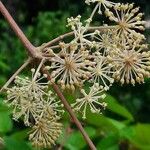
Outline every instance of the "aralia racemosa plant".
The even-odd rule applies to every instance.
[[[92,113],[97,113],[101,115],[103,110],[107,107],[107,102],[105,99],[107,91],[110,90],[114,82],[120,82],[121,85],[128,84],[132,84],[133,86],[144,83],[144,78],[150,77],[150,52],[148,49],[148,44],[145,43],[146,39],[142,32],[145,28],[143,18],[143,13],[139,12],[139,7],[135,7],[135,4],[123,3],[117,3],[106,0],[85,0],[85,4],[95,6],[90,16],[84,21],[81,16],[73,17],[67,19],[67,26],[72,31],[63,35],[62,35],[38,47],[34,47],[26,37],[15,22],[2,3],[0,1],[0,9],[2,13],[27,50],[29,55],[28,59],[6,83],[1,90],[1,92],[5,92],[7,95],[4,102],[9,106],[13,108],[12,114],[14,120],[22,119],[25,125],[30,127],[29,139],[36,148],[45,148],[53,146],[61,133],[63,127],[61,120],[64,111],[68,111],[73,120],[83,135],[87,143],[91,149],[96,149],[96,148],[84,130],[81,124],[74,114],[78,113],[84,119],[88,118],[87,111],[88,109]],[[73,103],[69,104],[63,95],[61,91],[65,92],[65,90],[70,90],[72,94],[76,94],[76,91],[80,92],[79,96]],[[110,24],[104,24],[101,26],[93,26],[94,19],[95,15],[104,15],[110,22]],[[31,68],[31,75],[26,77],[20,75],[21,71],[28,65],[34,61],[35,59],[37,63],[35,68]],[[85,85],[89,85],[89,90],[85,89]],[[69,42],[65,40],[69,37],[71,37]]]

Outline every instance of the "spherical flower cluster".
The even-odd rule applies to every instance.
[[[107,10],[116,4],[116,3],[106,0],[85,0],[85,3],[89,5],[91,4],[89,3],[97,3],[98,9],[98,13],[101,14],[102,14],[102,5],[105,9],[106,10]]]
[[[120,81],[121,83],[122,84],[127,83],[127,84],[131,83],[131,84],[135,85],[136,82],[140,83],[144,83],[144,78],[146,77],[150,77],[150,52],[142,51],[142,49],[140,49],[136,51],[136,45],[131,48],[129,46],[129,49],[126,48],[119,51],[116,54],[109,58],[113,63],[115,67],[115,72],[113,75],[114,79]]]
[[[35,81],[33,77],[31,81],[28,77],[16,77],[15,82],[16,85],[11,88],[8,88],[7,91],[7,98],[5,102],[9,105],[13,107],[13,116],[15,120],[17,120],[23,116],[24,118],[24,123],[28,126],[30,126],[31,122],[31,116],[36,122],[37,117],[38,117],[42,110],[42,102],[41,100],[43,96],[44,95],[48,96],[47,95],[45,91],[48,87],[48,83],[42,83],[38,82],[42,79],[46,77],[44,76],[41,78],[39,72],[37,75],[37,81],[36,79]],[[35,69],[32,69],[32,75],[34,74],[33,72],[35,72]]]
[[[101,109],[106,107],[107,104],[104,102],[99,102],[99,100],[101,100],[105,98],[106,96],[107,95],[103,94],[104,90],[102,86],[101,85],[100,87],[98,83],[94,83],[94,84],[90,89],[89,93],[87,94],[84,89],[81,89],[81,92],[83,96],[84,97],[76,99],[76,102],[72,104],[72,108],[73,107],[75,111],[82,111],[82,116],[83,114],[82,118],[85,119],[86,119],[86,115],[88,107],[89,107],[90,111],[93,113],[101,113]]]
[[[57,54],[53,53],[54,55],[54,57],[50,59],[51,63],[49,67],[45,67],[49,69],[50,69],[51,73],[52,82],[54,82],[56,80],[61,85],[62,89],[69,88],[71,88],[73,91],[75,88],[75,86],[81,86],[84,80],[89,78],[90,73],[89,72],[87,69],[87,66],[91,66],[94,63],[89,60],[90,58],[89,51],[85,49],[78,48],[78,45],[75,43],[67,45],[68,44],[65,44],[61,45],[61,51]]]
[[[88,69],[91,73],[91,77],[90,81],[93,83],[98,83],[99,85],[103,85],[105,90],[109,90],[109,88],[112,84],[114,81],[115,80],[111,77],[113,73],[114,73],[112,69],[113,67],[114,66],[110,63],[109,62],[105,56],[101,56],[101,55],[98,51],[96,54],[95,52],[95,57],[94,62],[96,62],[96,64],[92,67],[88,67]]]
[[[111,12],[107,12],[106,14],[109,18],[110,20],[116,22],[117,24],[117,28],[116,26],[118,33],[118,35],[123,36],[123,38],[125,38],[129,35],[127,34],[132,34],[132,35],[137,37],[138,39],[140,34],[141,39],[145,37],[141,34],[136,32],[138,31],[135,30],[143,30],[145,29],[144,24],[145,26],[145,21],[142,20],[143,14],[144,13],[139,13],[139,7],[134,8],[134,4],[123,4],[117,3],[119,4],[114,5],[114,7],[113,7],[115,11],[115,13]]]
[[[117,32],[113,29],[108,29],[101,31],[101,32],[98,30],[97,29],[92,37],[92,39],[93,39],[95,43],[95,47],[96,51],[100,52],[101,53],[105,56],[107,56],[113,47],[115,47],[118,43],[119,39],[117,35]],[[107,28],[107,26],[105,27]]]
[[[50,147],[55,144],[55,142],[61,133],[62,131],[62,124],[57,122],[57,120],[51,119],[41,118],[33,127],[31,131],[29,136],[29,140],[31,140],[33,145],[38,148],[41,147],[45,148]]]
[[[43,99],[42,102],[43,100],[43,110],[41,114],[43,116],[48,116],[46,115],[51,116],[55,117],[53,118],[57,118],[59,119],[60,117],[64,112],[63,108],[62,110],[63,106],[63,105],[60,100],[59,101],[55,95],[54,95],[52,91],[48,91],[48,94],[47,99]]]
[[[61,132],[62,124],[57,122],[60,118],[60,116],[63,112],[62,108],[63,106],[53,93],[48,88],[48,86],[49,82],[44,82],[45,80],[46,75],[41,75],[39,72],[41,65],[42,67],[42,62],[37,69],[38,70],[32,69],[31,68],[32,73],[32,77],[31,79],[27,77],[16,77],[15,82],[15,86],[11,87],[12,88],[7,88],[7,98],[5,101],[7,104],[13,108],[13,116],[15,120],[21,119],[21,117],[24,121],[24,125],[32,127],[32,133],[30,134],[30,138],[29,138],[33,144],[33,145],[41,147],[46,147],[44,148],[51,146],[56,140],[59,136]]]

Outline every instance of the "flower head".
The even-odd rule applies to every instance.
[[[73,38],[72,43],[76,43],[82,47],[80,48],[82,48],[88,45],[89,46],[90,46],[92,42],[87,38],[91,36],[95,33],[85,33],[87,32],[87,28],[88,28],[91,21],[93,20],[89,19],[88,19],[84,22],[87,24],[83,25],[83,23],[81,21],[81,17],[80,15],[75,18],[71,17],[72,18],[68,18],[68,25],[66,26],[70,26],[74,33],[74,40]]]
[[[19,118],[23,118],[25,125],[30,126],[34,123],[32,122],[37,122],[37,121],[40,117],[48,114],[48,116],[56,118],[58,115],[57,111],[58,112],[63,112],[62,107],[59,100],[56,100],[56,98],[48,88],[47,89],[48,83],[46,82],[40,82],[44,77],[45,79],[45,74],[43,77],[39,77],[42,75],[37,72],[35,73],[35,69],[32,69],[32,78],[31,79],[26,77],[17,77],[15,81],[15,86],[12,87],[7,89],[7,98],[5,101],[9,106],[13,107],[13,116],[15,120],[18,120]],[[33,75],[34,72],[35,74]]]
[[[132,48],[131,47],[127,47],[130,48],[132,49],[125,49],[119,51],[111,57],[111,61],[115,64],[114,67],[115,72],[113,76],[115,79],[121,82],[121,84],[127,83],[127,84],[131,83],[131,84],[135,85],[135,82],[142,83],[144,83],[144,78],[150,76],[150,62],[149,64],[150,58],[150,52],[142,52],[142,47],[137,50],[135,49],[137,48],[135,44]]]
[[[7,99],[5,101],[7,104],[13,108],[13,118],[14,120],[18,120],[19,118],[23,117],[23,118],[25,125],[30,126],[33,118],[34,122],[40,114],[41,113],[41,109],[42,101],[41,103],[40,99],[36,99],[31,95],[25,92],[23,88],[19,88],[14,86],[14,87],[7,89]]]
[[[114,81],[113,77],[112,79],[113,70],[112,72],[112,67],[113,67],[111,63],[108,62],[107,57],[103,56],[99,53],[97,53],[99,52],[95,53],[95,57],[94,62],[96,62],[96,64],[92,67],[88,67],[88,68],[91,73],[91,77],[90,81],[93,83],[99,83],[99,85],[103,85],[105,90],[108,90],[110,86],[111,86]]]
[[[107,56],[109,53],[113,48],[113,47],[117,45],[119,41],[119,39],[117,35],[117,32],[115,30],[107,29],[105,30],[104,30],[100,32],[101,31],[96,30],[92,38],[95,42],[95,47],[96,51],[101,52],[99,53],[103,53],[104,56]]]
[[[94,63],[89,61],[90,55],[88,51],[84,49],[78,48],[77,44],[65,45],[65,43],[61,51],[57,54],[54,53],[54,57],[51,60],[51,66],[48,68],[52,71],[51,75],[52,81],[56,81],[54,80],[58,79],[58,83],[60,83],[63,89],[66,88],[74,89],[74,87],[75,85],[80,86],[83,82],[84,80],[89,78],[89,73],[87,69],[86,70],[87,66],[91,65]]]
[[[31,140],[32,144],[36,147],[48,148],[55,144],[55,142],[60,135],[62,131],[62,124],[57,122],[58,121],[51,119],[53,120],[48,120],[44,118],[40,119],[32,128],[32,132],[31,130],[29,137],[29,140]]]
[[[72,104],[72,108],[73,107],[75,111],[82,111],[83,117],[81,118],[85,119],[86,117],[86,115],[88,107],[89,107],[91,112],[94,113],[100,113],[102,108],[105,108],[106,107],[106,103],[104,102],[100,103],[102,102],[99,102],[100,99],[104,99],[106,96],[107,95],[101,93],[104,91],[104,90],[102,86],[98,86],[100,85],[97,83],[93,83],[95,84],[91,87],[90,88],[90,92],[87,94],[84,89],[81,89],[81,92],[83,96],[84,97],[76,99],[76,102]]]
[[[102,14],[102,5],[106,11],[107,10],[116,4],[117,3],[112,2],[108,0],[85,0],[85,3],[89,5],[91,4],[89,3],[99,3],[97,4],[99,8],[98,9],[98,13],[101,14]]]
[[[24,88],[23,90],[29,93],[30,94],[34,94],[34,97],[38,97],[39,95],[46,94],[44,91],[48,88],[48,86],[49,82],[41,82],[43,78],[44,80],[47,77],[44,73],[44,75],[39,72],[37,72],[34,68],[32,69],[31,70],[32,74],[32,78],[26,77],[21,77],[17,76],[15,80],[15,84],[19,87]]]
[[[145,21],[142,20],[143,14],[144,13],[139,13],[139,7],[134,8],[134,4],[121,4],[119,3],[114,6],[115,13],[110,12],[106,12],[106,14],[109,18],[112,21],[116,22],[118,24],[117,27],[118,33],[119,35],[123,35],[123,37],[127,37],[129,33],[130,34],[131,34],[137,37],[138,38],[142,38],[143,40],[144,36],[141,34],[136,32],[136,30],[143,30],[146,28],[144,27]]]
[[[53,91],[49,91],[47,97],[43,97],[42,102],[43,100],[42,114],[41,114],[42,116],[40,117],[47,116],[49,119],[49,117],[58,118],[64,113],[64,110],[62,109],[63,107],[63,103],[62,105],[60,100],[57,100],[56,96],[51,92]]]

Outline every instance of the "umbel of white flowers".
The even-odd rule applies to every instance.
[[[73,32],[73,38],[69,43],[61,42],[57,46],[47,47],[41,51],[43,54],[48,55],[51,57],[45,58],[47,66],[45,68],[51,75],[51,82],[57,82],[63,90],[68,89],[75,93],[77,88],[80,88],[81,97],[78,97],[71,105],[75,112],[81,112],[83,119],[86,119],[88,110],[94,113],[100,113],[108,105],[102,100],[107,96],[103,93],[110,89],[114,82],[119,82],[122,84],[130,84],[134,85],[137,83],[144,83],[144,77],[150,77],[150,53],[147,48],[147,44],[144,43],[146,37],[140,32],[146,28],[144,27],[145,21],[142,20],[143,14],[139,12],[139,7],[134,7],[134,4],[126,4],[116,3],[106,0],[85,0],[86,4],[96,4],[96,6],[88,19],[81,23],[81,16],[73,17],[67,19],[68,23],[66,27],[70,27]],[[40,71],[43,61],[42,61],[37,69],[31,69],[32,77],[16,77],[14,86],[10,88],[7,88],[7,96],[6,103],[12,107],[13,107],[13,117],[16,121],[21,117],[24,121],[25,125],[30,126],[32,129],[29,138],[36,147],[49,147],[55,143],[61,132],[62,124],[58,122],[63,112],[62,108],[63,106],[57,98],[49,88],[49,82],[45,82],[46,75],[41,74]],[[96,14],[101,15],[105,15],[114,25],[107,25],[92,27],[93,18]],[[84,84],[86,83],[90,86],[89,91],[84,89]]]
[[[21,118],[24,120],[24,124],[31,127],[32,129],[30,133],[29,138],[32,142],[34,146],[39,147],[50,147],[52,143],[53,145],[61,133],[62,125],[62,124],[58,122],[62,113],[64,112],[62,108],[63,106],[53,93],[52,91],[48,89],[48,82],[42,82],[42,80],[46,78],[46,75],[42,75],[38,72],[39,68],[35,73],[35,69],[31,69],[32,73],[32,77],[31,79],[27,77],[16,77],[15,82],[15,86],[12,87],[7,89],[7,98],[5,101],[9,106],[13,107],[13,117],[16,121],[17,120]]]

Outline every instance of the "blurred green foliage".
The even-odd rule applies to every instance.
[[[107,108],[103,113],[103,115],[97,115],[89,113],[88,111],[87,120],[80,119],[87,132],[96,145],[98,150],[150,150],[150,111],[150,81],[148,79],[144,85],[138,85],[134,87],[128,86],[122,87],[117,84],[114,85],[107,96],[105,100],[108,104]],[[54,0],[50,1],[46,0],[30,0],[24,1],[14,0],[13,2],[10,0],[5,0],[4,2],[27,36],[34,45],[38,46],[56,37],[61,34],[65,33],[68,29],[66,27],[66,18],[71,15],[75,16],[79,13],[86,17],[90,13],[90,9],[80,0]],[[14,34],[5,20],[1,16],[0,21],[0,88],[7,80],[23,62],[27,57],[24,48],[19,40]],[[29,129],[24,126],[22,122],[16,122],[11,119],[11,110],[2,102],[3,96],[1,96],[0,101],[0,137],[2,137],[5,143],[5,148],[0,144],[0,149],[7,150],[34,150],[28,140],[28,135]],[[70,119],[66,114],[62,120],[64,127],[63,133],[58,141],[58,145],[51,149],[57,149],[61,147],[65,150],[87,150],[88,148],[82,136]],[[150,11],[150,4],[145,0],[134,1],[143,8],[143,10],[146,14],[146,18],[150,17],[149,15]],[[68,93],[65,93],[68,101],[72,101],[75,97]],[[146,35],[149,35],[149,31],[146,31]],[[128,2],[133,2],[132,0],[128,0]]]

